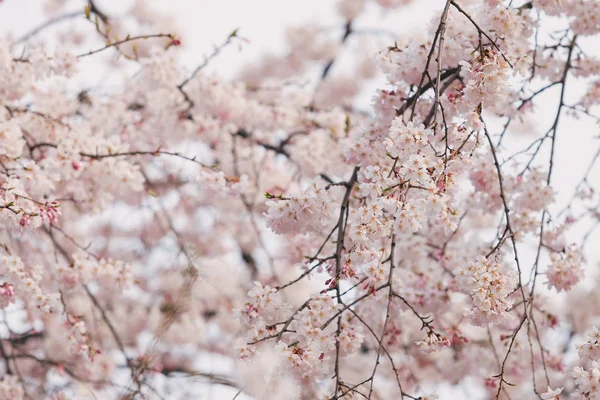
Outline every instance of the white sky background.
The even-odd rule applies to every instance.
[[[342,35],[343,21],[336,15],[336,0],[147,0],[153,8],[175,18],[183,43],[180,53],[183,64],[190,71],[235,29],[239,27],[239,35],[249,41],[241,46],[235,45],[226,48],[205,70],[230,78],[247,63],[257,59],[265,52],[284,53],[285,27],[315,22],[323,25]],[[600,130],[593,120],[584,116],[578,121],[565,117],[564,112],[558,130],[557,149],[552,183],[555,188],[560,209],[573,194],[572,190],[580,179],[600,144],[598,138]],[[424,33],[434,12],[443,9],[443,0],[416,0],[413,5],[390,12],[382,12],[380,8],[370,6],[366,15],[360,17],[354,25],[355,29],[370,29],[383,28],[408,37],[415,32]],[[45,20],[41,10],[44,0],[4,0],[0,5],[0,36],[9,32],[18,37],[36,27]],[[559,87],[555,87],[537,101],[538,110],[542,109],[531,128],[533,132],[514,142],[516,149],[521,149],[547,130],[552,123],[557,109]],[[84,60],[84,82],[107,83],[111,81],[94,61],[93,56]],[[118,15],[132,6],[134,0],[97,0],[98,5],[109,14]],[[588,271],[597,269],[600,253],[595,246],[600,236],[597,230],[589,239],[586,254],[588,258]],[[567,86],[567,103],[572,104],[582,85],[570,76]],[[66,29],[76,22],[66,21],[44,32],[41,36],[51,41],[57,31]],[[367,90],[358,107],[367,111],[374,88],[383,86],[381,79]],[[231,399],[235,393],[214,387],[206,399]],[[67,10],[82,11],[86,2],[82,0],[69,0]],[[372,36],[382,48],[393,43],[391,38],[383,36]],[[591,176],[590,181],[600,187],[600,162]],[[443,391],[442,399],[464,396],[472,399],[475,394],[457,393],[452,395]],[[596,54],[600,54],[600,45],[588,46],[591,42],[585,39],[581,42]],[[577,241],[588,229],[589,225],[577,230],[572,240]],[[331,75],[344,68],[344,62],[334,65]],[[547,153],[538,154],[538,160],[548,160]],[[342,52],[352,52],[352,40]],[[93,36],[93,27],[88,25],[87,30]],[[524,254],[527,263],[533,254]],[[100,41],[93,48],[103,47]]]

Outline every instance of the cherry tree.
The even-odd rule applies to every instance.
[[[5,32],[0,45],[0,248],[0,399],[435,399],[439,398],[542,399],[600,399],[600,304],[597,250],[592,247],[600,220],[599,170],[600,58],[596,57],[600,30],[600,5],[597,0],[431,0],[435,15],[410,36],[363,23],[366,13],[402,13],[415,5],[409,0],[343,0],[323,3],[337,12],[337,29],[314,23],[288,27],[284,54],[268,54],[242,67],[234,80],[207,69],[225,51],[254,45],[236,28],[190,69],[182,67],[181,52],[191,40],[178,31],[177,19],[154,10],[150,1],[137,0],[127,12],[115,12],[101,0],[47,0],[39,3],[46,21],[20,37]],[[118,78],[116,85],[91,84],[83,78],[87,70],[100,68]],[[570,160],[583,157],[587,168],[576,172]],[[576,143],[579,154],[565,153],[564,142]],[[368,109],[357,105],[365,96],[371,100]]]

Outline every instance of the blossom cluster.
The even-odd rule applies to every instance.
[[[517,279],[516,274],[512,271],[504,271],[501,265],[482,256],[478,256],[477,261],[471,262],[465,267],[459,268],[454,271],[460,286],[466,289],[473,299],[473,309],[469,311],[467,315],[474,324],[478,326],[485,326],[489,324],[501,323],[511,315],[507,312],[512,306],[513,302],[511,301],[510,296],[515,290],[517,283]]]
[[[329,190],[323,185],[317,182],[313,182],[308,188],[298,195],[288,198],[273,198],[265,203],[268,208],[267,223],[275,233],[300,233],[319,232],[331,224],[331,218],[324,218],[324,216],[332,216],[336,198],[333,192]],[[273,197],[270,193],[266,197]]]
[[[578,249],[572,246],[568,248],[563,256],[554,253],[551,255],[552,259],[552,263],[548,268],[546,275],[548,279],[548,286],[553,287],[558,291],[568,291],[582,279],[584,275],[584,272],[582,267],[583,257],[581,253]]]
[[[577,349],[579,361],[583,364],[574,368],[573,373],[577,387],[577,391],[581,398],[597,398],[600,394],[600,333],[595,326],[592,331],[588,335],[588,339],[586,343],[577,345]]]

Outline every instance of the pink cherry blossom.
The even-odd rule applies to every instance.
[[[281,27],[270,53],[265,52],[255,29],[227,27],[247,5],[238,2],[217,25],[230,29],[221,37],[202,34],[215,45],[206,49],[185,25],[185,14],[194,15],[193,5],[160,9],[152,1],[112,2],[49,0],[27,15],[19,14],[20,2],[2,2],[2,15],[14,20],[15,32],[4,32],[0,42],[0,305],[0,399],[160,399],[164,398],[283,399],[431,399],[479,396],[491,399],[600,399],[600,299],[596,248],[599,223],[597,124],[600,119],[600,63],[594,47],[600,33],[598,3],[592,0],[477,1],[343,0],[315,4],[307,21],[294,13],[304,2],[260,10],[262,28]]]

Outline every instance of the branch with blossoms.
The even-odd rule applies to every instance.
[[[595,397],[600,350],[594,326],[600,313],[593,287],[597,280],[591,247],[598,224],[597,155],[595,143],[579,177],[575,168],[564,178],[566,120],[581,118],[576,134],[583,154],[600,105],[599,64],[588,45],[599,33],[594,1],[439,1],[420,33],[398,35],[384,26],[368,27],[373,12],[403,13],[410,0],[336,0],[338,23],[333,29],[315,22],[286,31],[286,51],[240,63],[235,79],[222,78],[219,55],[240,39],[236,28],[188,71],[182,67],[177,23],[141,0],[118,14],[88,0],[83,22],[57,2],[48,3],[49,19],[24,35],[22,43],[0,42],[0,217],[5,228],[0,235],[0,305],[5,335],[0,338],[0,391],[12,398],[71,398],[83,390],[98,398],[249,397],[258,399],[361,398],[431,399],[454,396],[463,387],[496,399]],[[82,86],[77,73],[108,66],[119,82],[118,87]],[[564,208],[556,189],[575,191]],[[370,108],[359,110],[365,91],[371,93]],[[371,91],[374,77],[386,82],[381,90]],[[120,57],[101,57],[112,50]]]

